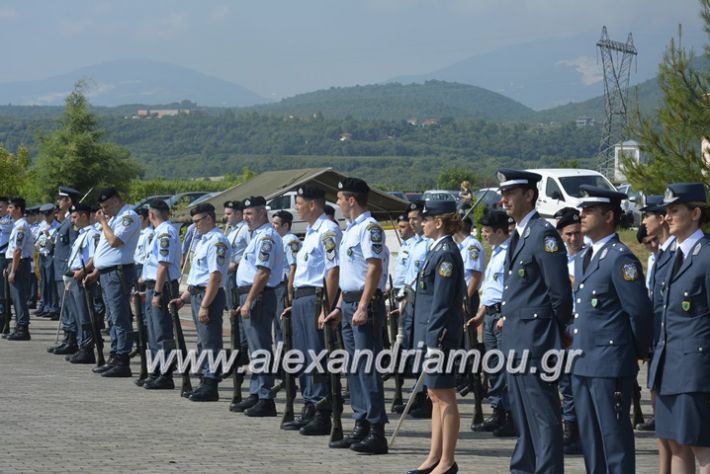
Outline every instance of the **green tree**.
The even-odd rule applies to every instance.
[[[623,160],[626,177],[633,186],[648,193],[661,194],[669,182],[709,182],[710,165],[703,158],[700,147],[701,140],[708,137],[710,120],[710,72],[696,59],[692,50],[687,50],[681,45],[682,34],[677,41],[671,40],[659,68],[658,82],[664,96],[656,117],[641,117],[640,112],[631,127],[632,133],[636,135],[641,145],[641,149],[648,159],[648,163],[635,163],[629,159]],[[710,36],[710,0],[700,0],[702,17],[705,23],[705,30]],[[706,57],[710,58],[710,42],[705,48]]]
[[[437,179],[437,188],[453,190],[459,189],[462,182],[467,180],[471,183],[472,187],[475,185],[476,181],[475,173],[469,168],[457,167],[451,167],[441,170]]]
[[[105,141],[103,128],[99,127],[97,117],[89,109],[89,103],[85,95],[86,83],[80,80],[65,100],[65,109],[61,121],[61,127],[50,134],[40,137],[38,160],[36,167],[36,184],[43,192],[44,196],[51,197],[56,193],[57,185],[68,185],[82,192],[108,186],[114,186],[122,192],[127,191],[131,179],[140,175],[141,167],[131,156],[130,152],[121,146]]]
[[[13,154],[0,145],[0,174],[3,178],[0,181],[0,195],[7,196],[22,196],[29,200],[37,198],[33,189],[31,177],[29,153],[26,147],[19,147],[17,153]]]

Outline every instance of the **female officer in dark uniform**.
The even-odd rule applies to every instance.
[[[701,227],[710,221],[704,185],[699,183],[669,185],[663,198],[670,233],[678,239],[672,267],[663,275],[665,287],[664,307],[659,336],[649,371],[649,387],[656,391],[656,433],[660,439],[668,441],[671,451],[671,472],[694,473],[696,460],[699,464],[701,473],[710,473],[710,366],[710,259],[710,240],[702,231]]]
[[[439,348],[445,353],[460,348],[463,334],[463,304],[465,293],[463,262],[457,245],[451,236],[459,230],[462,224],[453,201],[429,201],[422,210],[424,235],[434,242],[418,275],[414,319],[417,330],[424,334],[428,350]],[[432,435],[429,455],[416,470],[412,470],[407,474],[435,473],[457,473],[458,468],[454,460],[454,453],[459,433],[460,419],[456,400],[455,373],[447,373],[443,370],[426,374],[425,382],[432,405]]]

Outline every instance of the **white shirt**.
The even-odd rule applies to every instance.
[[[537,211],[536,209],[532,209],[526,216],[525,215],[521,221],[516,223],[516,230],[518,233],[518,238],[522,237],[525,230],[529,222],[533,216]]]
[[[692,250],[695,245],[698,241],[704,237],[704,233],[701,229],[697,229],[697,230],[682,242],[678,244],[678,248],[683,252],[683,258],[685,259]]]

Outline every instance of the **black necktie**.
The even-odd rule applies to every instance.
[[[512,262],[514,252],[519,240],[519,235],[516,229],[513,233],[509,247],[508,252],[508,256],[507,254],[509,266],[513,263]]]
[[[586,252],[583,258],[583,263],[582,267],[583,271],[582,273],[585,273],[587,269],[592,257],[593,249],[590,247]]]
[[[679,247],[675,252],[675,256],[674,260],[671,274],[672,276],[671,278],[675,277],[675,276],[682,265],[684,259],[682,250]]]

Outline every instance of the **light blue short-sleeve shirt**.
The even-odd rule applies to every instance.
[[[101,269],[111,267],[117,265],[126,265],[134,263],[134,256],[140,234],[141,226],[140,218],[128,205],[124,205],[119,212],[108,221],[108,224],[117,238],[124,242],[121,246],[114,248],[110,246],[103,232],[101,234],[100,240],[94,256],[94,264],[96,268]]]

